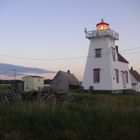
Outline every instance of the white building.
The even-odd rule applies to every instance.
[[[83,85],[84,89],[94,88],[92,89],[96,90],[116,90],[131,89],[131,82],[128,65],[128,61],[118,52],[118,46],[115,45],[115,41],[119,39],[119,34],[109,28],[109,24],[102,21],[96,25],[97,29],[92,31],[88,31],[85,29],[86,38],[90,39],[89,51],[88,53],[86,65],[83,80]]]
[[[44,78],[39,76],[25,76],[24,78],[23,76],[24,86],[24,91],[33,91],[33,90],[37,91],[41,90],[44,86]]]
[[[130,79],[131,77],[132,90],[133,88],[136,92],[140,92],[140,77],[139,73],[135,70],[133,70],[132,66],[130,70],[129,69],[130,73]]]

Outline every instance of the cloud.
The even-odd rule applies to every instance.
[[[16,76],[23,76],[29,74],[42,74],[53,73],[57,73],[55,71],[51,71],[39,68],[26,67],[17,65],[9,64],[0,63],[0,74],[3,75],[10,77],[13,76],[14,72],[16,72]]]

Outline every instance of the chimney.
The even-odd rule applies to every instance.
[[[131,67],[131,70],[133,70],[133,67]]]
[[[118,50],[118,46],[115,46],[116,48],[117,53],[119,53]]]
[[[70,70],[68,70],[67,73],[70,74]]]

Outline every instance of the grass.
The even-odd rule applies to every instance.
[[[30,102],[16,103],[10,104],[12,103],[0,103],[0,139],[5,140],[94,140],[127,140],[140,139],[140,96],[136,95],[105,95],[95,94],[97,95],[89,94],[78,94],[80,95],[75,94],[75,101],[70,103],[66,103],[58,105],[45,106],[36,101]]]
[[[4,85],[0,85],[0,94],[4,92],[11,91],[12,90],[11,86],[7,84],[2,84]]]

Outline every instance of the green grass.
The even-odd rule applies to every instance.
[[[11,91],[12,89],[11,85],[5,84],[6,85],[2,84],[4,85],[0,85],[0,94],[4,92]]]
[[[14,104],[6,103],[0,103],[0,139],[7,140],[135,140],[140,139],[140,96],[136,95],[104,95],[96,94],[98,95],[88,94],[80,94],[75,96],[76,100],[74,102],[61,104],[62,105],[53,105],[45,106],[41,104],[36,101],[25,103],[27,102],[19,103],[12,103]]]

